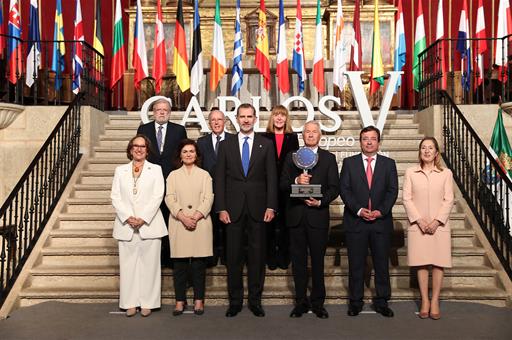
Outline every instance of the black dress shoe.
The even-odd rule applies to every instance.
[[[329,317],[329,315],[325,308],[323,307],[317,307],[312,309],[313,312],[318,318],[325,319]]]
[[[233,317],[237,315],[241,310],[241,307],[237,306],[229,306],[229,307],[225,314],[226,317]]]
[[[249,308],[252,313],[257,317],[264,317],[265,315],[265,313],[261,305],[250,305]]]
[[[347,313],[348,316],[357,316],[361,312],[362,308],[351,305],[349,305]]]
[[[384,307],[375,307],[375,311],[380,314],[386,317],[393,317],[394,315],[393,311],[388,307],[386,306],[382,306]]]
[[[301,316],[309,311],[309,308],[306,306],[302,304],[298,304],[300,305],[296,305],[290,314],[290,317],[292,318],[296,318],[303,317]]]

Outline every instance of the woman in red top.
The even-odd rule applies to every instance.
[[[276,162],[278,178],[280,178],[284,160],[288,152],[294,152],[299,148],[298,137],[293,131],[288,110],[283,105],[277,105],[272,110],[267,126],[266,132],[263,136],[270,139],[274,144],[276,153]],[[285,204],[287,197],[280,193],[279,198],[279,211],[272,223],[268,224],[267,235],[267,264],[269,269],[273,270],[278,267],[282,269],[287,269],[290,261],[288,252],[289,240],[289,236],[284,221],[284,216]]]

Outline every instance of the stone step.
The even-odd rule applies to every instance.
[[[66,288],[88,288],[117,289],[119,285],[119,269],[115,266],[106,267],[84,266],[79,268],[69,267],[41,267],[31,270],[31,287],[35,288],[39,287]],[[455,287],[460,288],[465,287],[470,288],[475,287],[492,289],[496,287],[496,270],[488,267],[457,267],[459,268],[446,269],[442,288]],[[284,271],[270,271],[266,273],[265,286],[266,290],[281,290],[287,287],[292,293],[293,277],[291,269]],[[332,267],[325,270],[325,284],[332,291],[344,290],[348,285],[348,267]],[[411,268],[406,267],[390,267],[390,280],[393,288],[413,288],[418,285],[411,279]],[[218,267],[207,270],[206,286],[227,289],[227,272],[225,267]],[[163,289],[173,288],[172,271],[163,271],[162,276],[162,285]],[[370,288],[374,288],[373,277],[370,281]]]
[[[42,250],[39,264],[45,266],[57,267],[62,266],[90,266],[93,264],[96,266],[118,266],[118,246],[100,247],[89,247],[85,246],[75,247],[69,247],[47,247]],[[484,249],[480,247],[452,247],[452,263],[454,268],[458,267],[489,266],[486,253]],[[347,253],[346,248],[340,248],[328,247],[326,252],[325,261],[326,268],[337,266],[348,267]],[[404,247],[398,249],[392,248],[390,262],[392,266],[407,266],[407,249]]]
[[[28,288],[20,293],[20,307],[25,307],[48,301],[56,301],[72,303],[117,303],[119,298],[119,290],[96,289],[92,288],[86,289],[78,289],[71,287],[65,290],[57,288]],[[499,289],[456,287],[448,287],[442,289],[440,299],[445,300],[483,303],[505,308],[508,296],[504,291]],[[287,287],[281,290],[264,290],[262,296],[263,305],[280,305],[284,304],[293,305],[294,299],[291,289]],[[205,305],[228,305],[228,298],[226,289],[211,288],[206,290]],[[391,302],[396,301],[403,301],[418,300],[420,296],[419,290],[409,288],[401,289],[397,288],[392,290]],[[326,304],[347,304],[348,291],[344,289],[333,290],[327,289]],[[162,304],[174,305],[175,299],[174,291],[169,288],[165,288],[162,292]],[[366,302],[371,304],[371,296],[375,293],[366,287],[364,295]],[[189,289],[187,297],[192,300],[192,293]],[[247,291],[244,295],[247,299]]]

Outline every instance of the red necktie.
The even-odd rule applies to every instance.
[[[368,156],[367,161],[366,175],[367,179],[369,188],[370,190],[371,188],[373,173],[371,165],[371,163],[373,160],[373,158]],[[371,198],[369,198],[368,209],[371,210]]]

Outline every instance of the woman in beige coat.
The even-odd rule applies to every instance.
[[[448,169],[443,169],[441,163],[438,143],[434,137],[425,137],[419,144],[419,165],[406,169],[403,188],[403,202],[409,222],[407,238],[408,248],[408,264],[417,268],[417,276],[422,300],[419,317],[424,319],[429,317],[436,320],[440,318],[439,299],[444,273],[444,268],[452,267],[451,256],[451,241],[449,221],[449,216],[454,201],[452,172]],[[432,297],[429,301],[428,286],[430,265],[432,269]]]
[[[180,142],[177,163],[182,164],[179,168],[171,172],[167,179],[166,194],[165,201],[170,210],[169,225],[169,236],[174,267],[173,275],[176,299],[176,305],[173,315],[177,316],[182,314],[186,304],[186,296],[188,272],[191,271],[194,291],[194,314],[201,315],[204,311],[204,301],[206,262],[206,258],[213,255],[213,245],[212,222],[209,214],[212,206],[213,200],[212,180],[208,172],[198,166],[200,159],[196,143],[188,138]]]

